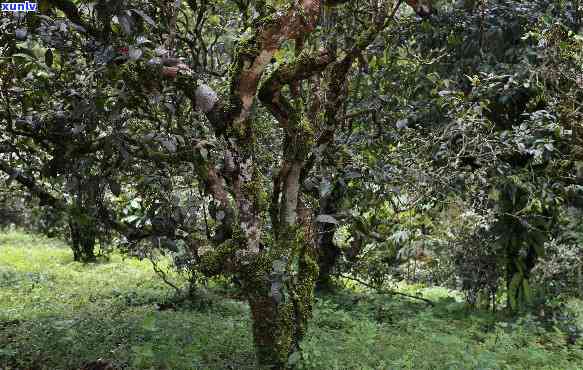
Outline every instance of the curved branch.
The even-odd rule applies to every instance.
[[[283,87],[306,79],[314,75],[323,71],[333,60],[333,54],[328,50],[322,50],[312,54],[304,53],[300,54],[294,61],[282,65],[273,72],[262,84],[259,93],[259,98],[263,104],[274,116],[278,121],[282,127],[286,127],[292,110],[291,104],[285,98],[282,94]]]
[[[41,205],[48,205],[59,210],[63,210],[67,208],[64,201],[54,196],[37,184],[36,180],[23,174],[22,172],[14,168],[4,161],[0,161],[0,170],[4,172],[13,179],[29,190],[34,195],[40,199]]]
[[[290,7],[286,12],[276,12],[255,22],[256,31],[252,36],[240,42],[237,46],[231,67],[230,90],[228,98],[219,100],[207,114],[207,116],[219,134],[225,133],[226,129],[234,125],[240,125],[244,123],[251,113],[251,109],[255,99],[259,82],[265,69],[275,53],[286,40],[297,38],[301,34],[311,32],[315,27],[320,12],[321,0],[299,0],[295,5]],[[184,89],[190,89],[189,97],[195,97],[192,81],[190,78],[190,87],[187,82],[181,84]],[[246,130],[236,130],[241,133]]]
[[[377,288],[366,282],[357,278],[342,274],[337,274],[336,276],[350,280],[358,283],[368,288],[375,290],[377,293],[382,294],[397,295],[413,299],[420,300],[426,303],[431,306],[433,306],[436,304],[434,302],[428,299],[418,296],[408,294],[392,290],[388,290]]]

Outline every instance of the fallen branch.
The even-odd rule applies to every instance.
[[[349,280],[354,281],[364,286],[374,290],[378,293],[382,294],[397,295],[402,296],[413,299],[420,300],[428,304],[433,307],[435,304],[434,302],[428,299],[421,297],[400,292],[392,290],[388,290],[375,287],[368,283],[357,278],[346,275],[340,274],[335,275]]]

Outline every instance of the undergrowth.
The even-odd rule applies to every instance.
[[[73,261],[70,250],[60,242],[17,232],[0,233],[0,369],[77,369],[85,363],[99,359],[110,361],[118,368],[131,369],[256,369],[247,306],[241,301],[225,298],[225,289],[209,288],[211,299],[203,306],[176,305],[160,311],[160,303],[171,301],[173,292],[158,279],[148,263],[114,254],[110,260],[84,265]],[[456,298],[456,294],[440,288],[402,287],[409,294],[420,293],[436,302],[434,306],[401,297],[374,294],[353,288],[318,297],[317,303],[309,334],[302,344],[303,356],[297,367],[303,369],[583,369],[583,341],[568,344],[565,333],[555,327],[544,327],[533,317],[508,318],[503,315],[470,310]],[[574,300],[568,303],[581,314],[583,303]]]

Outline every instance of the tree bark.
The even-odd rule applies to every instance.
[[[259,366],[272,369],[287,369],[290,365],[290,358],[294,360],[293,354],[299,351],[299,344],[306,332],[308,322],[312,314],[315,282],[318,274],[315,249],[303,224],[296,227],[290,227],[280,233],[273,250],[257,256],[256,260],[242,271],[244,287],[251,310],[253,325],[253,335]]]
[[[73,252],[74,260],[76,261],[85,263],[90,262],[94,262],[96,258],[94,251],[96,236],[96,230],[94,224],[85,225],[75,220],[71,217],[69,220],[69,225],[71,237],[71,247]]]
[[[338,225],[330,223],[320,223],[318,228],[319,234],[317,241],[319,272],[316,289],[321,290],[329,290],[333,288],[332,279],[332,275],[342,251],[334,242],[334,236]],[[320,198],[320,214],[333,215],[337,213],[338,209],[338,202],[342,199],[343,193],[335,184],[329,195]]]
[[[332,275],[335,267],[341,254],[341,251],[339,247],[335,245],[333,240],[336,229],[336,225],[332,224],[323,224],[320,228],[320,235],[318,239],[318,254],[319,274],[317,282],[317,290],[329,290],[333,287],[332,280]]]

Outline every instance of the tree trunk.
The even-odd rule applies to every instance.
[[[317,239],[318,262],[319,266],[319,274],[316,288],[319,290],[330,290],[333,288],[332,281],[332,274],[341,254],[340,248],[334,244],[334,236],[338,225],[329,223],[319,223],[318,227],[319,235]],[[330,193],[326,196],[320,198],[320,207],[319,214],[334,215],[338,212],[339,204],[344,196],[345,191],[338,183],[334,183]]]
[[[308,321],[312,314],[315,282],[318,274],[318,268],[313,247],[305,243],[300,244],[297,240],[291,238],[280,243],[289,246],[296,244],[301,250],[295,257],[291,256],[291,261],[286,263],[287,257],[268,252],[256,257],[255,261],[244,268],[242,274],[244,287],[250,307],[253,326],[253,334],[258,363],[262,368],[279,370],[289,368],[298,358],[299,344],[306,332]]]
[[[529,246],[525,257],[520,256],[519,251],[511,247],[507,254],[506,274],[507,294],[507,308],[514,311],[519,309],[530,303],[529,281],[531,272],[534,268],[538,259],[535,248]]]
[[[289,356],[296,350],[299,339],[293,328],[294,314],[293,307],[290,303],[280,304],[276,302],[273,298],[263,295],[249,296],[253,325],[253,335],[257,358],[259,365],[271,369],[284,369],[287,367]]]
[[[318,239],[318,254],[319,274],[317,282],[317,290],[330,290],[332,287],[332,278],[331,276],[334,269],[341,254],[340,248],[334,244],[333,240],[336,229],[336,225],[332,224],[323,224],[320,228],[320,235]]]
[[[69,224],[71,236],[71,247],[73,252],[74,260],[76,261],[85,263],[90,262],[94,262],[96,258],[94,251],[96,235],[94,224],[88,225],[83,225],[73,219],[69,219]]]

